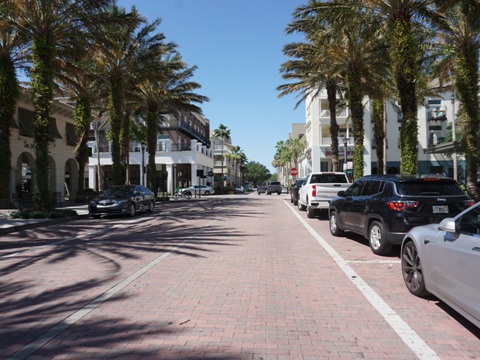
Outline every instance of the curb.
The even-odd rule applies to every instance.
[[[0,229],[0,235],[3,235],[24,230],[32,229],[40,227],[45,226],[53,225],[65,222],[83,219],[88,217],[88,214],[82,214],[74,216],[54,219],[32,219],[38,221],[27,224],[17,225]]]

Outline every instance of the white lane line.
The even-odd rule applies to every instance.
[[[28,344],[8,358],[6,360],[22,360],[26,359],[35,352],[85,316],[137,279],[170,255],[175,252],[184,245],[189,242],[201,233],[207,228],[211,226],[221,218],[217,217],[209,223],[201,227],[192,235],[177,245],[171,248],[166,252],[156,258],[122,281],[117,284],[65,319]]]
[[[353,283],[367,299],[371,304],[390,325],[399,336],[415,354],[419,359],[428,360],[440,359],[433,349],[429,347],[421,337],[387,304],[360,276],[349,266],[347,261],[340,256],[298,213],[294,208],[286,203],[287,205],[304,226],[332,258]]]

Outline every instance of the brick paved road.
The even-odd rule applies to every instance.
[[[364,241],[357,237],[331,238],[326,219],[309,219],[290,204],[285,195],[264,196],[240,194],[228,197],[217,196],[198,204],[170,204],[153,213],[130,218],[88,219],[0,237],[0,358],[24,359],[222,359],[452,359],[480,357],[479,332],[435,299],[425,300],[410,296],[404,288],[399,270],[398,254],[386,258],[373,255]]]

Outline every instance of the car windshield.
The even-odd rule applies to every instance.
[[[110,188],[106,190],[103,192],[103,196],[112,197],[122,197],[130,195],[133,191],[133,187],[129,186],[124,186],[126,187],[118,187]]]
[[[461,189],[455,182],[435,181],[421,181],[419,182],[402,182],[398,184],[398,193],[401,195],[426,195],[424,196],[433,195],[464,195],[464,193]]]

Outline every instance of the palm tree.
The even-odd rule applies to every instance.
[[[0,102],[3,106],[0,106],[0,199],[9,199],[11,164],[11,158],[12,154],[10,144],[11,124],[15,113],[17,100],[20,95],[16,73],[16,69],[21,67],[25,60],[25,52],[26,48],[25,41],[20,35],[15,27],[0,19]],[[0,8],[2,12],[8,10]]]
[[[329,103],[330,117],[330,134],[332,141],[332,171],[338,171],[339,162],[338,159],[338,135],[339,127],[336,119],[336,115],[338,106],[337,95],[337,91],[341,82],[341,76],[334,65],[335,60],[334,56],[335,47],[331,46],[336,42],[333,38],[327,39],[326,37],[318,36],[318,34],[325,30],[324,26],[305,13],[304,8],[299,8],[294,14],[295,20],[286,28],[289,34],[296,32],[304,33],[306,38],[310,40],[305,43],[297,43],[287,44],[283,49],[284,54],[294,59],[290,60],[281,65],[282,77],[286,80],[297,80],[295,82],[278,86],[277,90],[281,91],[279,97],[296,92],[300,91],[303,95],[295,107],[296,107],[310,95],[314,98],[321,90],[325,86]]]
[[[140,29],[139,27],[146,22],[145,17],[139,14],[133,6],[129,14],[125,9],[114,5],[107,10],[112,18],[122,18],[126,21],[105,22],[97,27],[96,32],[97,36],[94,43],[95,49],[93,56],[96,62],[96,77],[105,90],[103,98],[108,99],[106,107],[109,114],[111,135],[112,174],[113,183],[117,185],[125,183],[126,165],[130,139],[129,135],[130,119],[126,114],[126,95],[132,86],[134,70],[137,66],[140,44],[149,40],[151,26],[147,25]]]
[[[439,22],[441,46],[443,51],[443,56],[440,60],[440,69],[454,80],[456,89],[462,108],[460,123],[462,129],[465,146],[465,152],[467,172],[467,191],[476,200],[480,199],[477,171],[478,167],[478,130],[480,126],[480,111],[478,98],[479,88],[479,62],[480,40],[480,3],[475,0],[441,2],[440,12],[444,15],[444,21]],[[446,81],[453,82],[448,77]]]
[[[417,114],[418,110],[417,93],[417,83],[420,77],[421,62],[423,54],[419,34],[428,28],[422,23],[436,17],[430,6],[432,2],[428,0],[413,1],[409,0],[371,0],[365,3],[384,19],[389,39],[389,52],[403,117],[402,125],[400,129],[400,142],[401,164],[400,173],[405,174],[416,174],[418,167],[418,151],[417,147],[418,137],[418,123]]]
[[[201,87],[200,83],[189,81],[197,67],[188,67],[182,60],[181,56],[178,53],[173,56],[164,56],[160,53],[156,57],[147,62],[145,67],[141,67],[138,72],[139,76],[136,80],[137,83],[134,91],[136,107],[146,120],[147,146],[149,155],[148,166],[148,186],[155,189],[156,175],[155,152],[156,151],[157,135],[159,131],[159,124],[162,120],[162,114],[172,114],[178,117],[180,116],[180,111],[189,111],[202,114],[201,108],[194,104],[209,101],[208,97],[203,96],[193,91]],[[151,67],[151,71],[147,71]]]
[[[221,153],[222,163],[221,169],[222,183],[224,187],[225,185],[223,180],[224,172],[223,170],[224,166],[224,159],[225,161],[224,153],[224,149],[225,139],[229,139],[230,137],[230,129],[228,129],[225,125],[221,124],[220,124],[218,128],[214,130],[213,135],[217,138],[221,139],[222,141],[222,149]]]
[[[98,20],[98,14],[101,9],[112,2],[111,0],[53,0],[49,1],[13,0],[4,0],[0,9],[1,20],[13,27],[18,31],[20,35],[30,40],[30,46],[32,67],[30,71],[31,79],[31,95],[34,107],[34,120],[33,124],[34,134],[36,173],[34,179],[34,197],[35,207],[40,210],[50,210],[52,206],[49,185],[49,121],[51,112],[50,108],[54,94],[55,62],[58,54],[66,47],[79,45],[75,39],[84,37],[87,23]],[[3,11],[7,8],[11,11]]]
[[[310,0],[308,5],[297,8],[297,17],[304,19],[309,19],[322,25],[315,27],[316,37],[323,39],[322,43],[330,44],[331,58],[333,67],[338,69],[335,73],[341,74],[347,89],[346,93],[352,119],[354,142],[354,178],[363,177],[364,131],[363,118],[364,114],[363,105],[363,100],[366,93],[366,80],[374,76],[378,69],[383,69],[386,65],[383,57],[379,55],[379,50],[385,47],[384,39],[378,35],[379,29],[377,18],[373,16],[373,11],[369,12],[364,7],[363,2],[351,0],[342,0],[331,2],[321,2]]]

